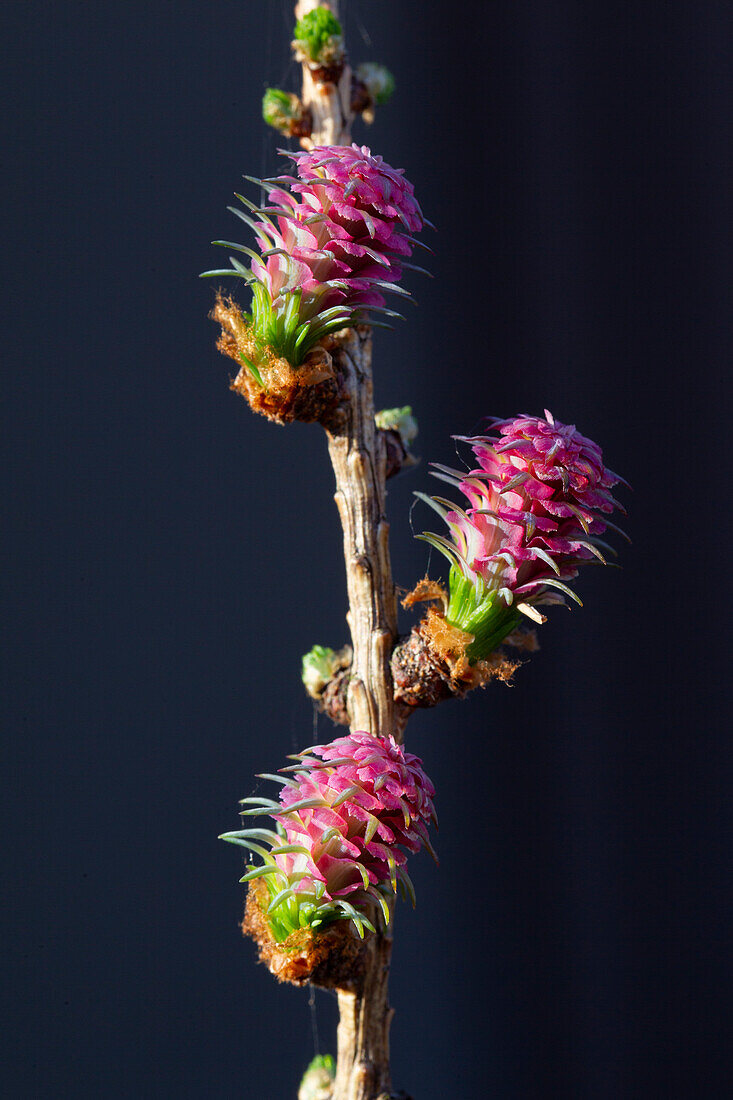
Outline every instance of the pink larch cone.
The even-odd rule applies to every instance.
[[[472,656],[484,656],[515,628],[522,613],[537,622],[544,621],[536,605],[563,602],[563,595],[581,602],[567,583],[577,576],[579,566],[593,559],[606,563],[603,550],[614,552],[600,537],[608,527],[618,531],[607,515],[621,506],[610,491],[621,479],[604,466],[601,449],[570,425],[563,425],[547,411],[545,418],[522,416],[492,423],[492,435],[456,438],[470,445],[479,466],[467,474],[435,464],[435,475],[462,490],[468,501],[464,509],[445,499],[420,496],[443,516],[452,539],[428,533],[421,535],[451,561],[449,621],[478,636]]]
[[[268,206],[259,207],[238,195],[252,215],[229,208],[255,231],[261,254],[228,241],[214,242],[251,256],[249,268],[231,255],[232,270],[207,272],[207,276],[234,274],[252,284],[254,297],[250,324],[261,343],[297,366],[314,343],[330,332],[358,322],[374,323],[373,313],[399,316],[385,307],[385,292],[410,296],[398,285],[415,242],[412,236],[426,224],[412,188],[401,169],[393,169],[366,147],[320,146],[309,152],[284,153],[295,162],[296,176],[284,175],[257,182],[268,191]]]
[[[263,877],[270,893],[268,917],[274,938],[279,941],[301,926],[315,929],[336,919],[351,919],[360,933],[374,927],[369,915],[375,902],[381,907],[385,920],[389,920],[388,898],[400,887],[413,897],[412,886],[405,868],[406,852],[416,853],[424,845],[432,852],[426,823],[434,818],[433,788],[417,757],[404,751],[392,737],[375,737],[363,732],[357,732],[297,755],[298,763],[282,770],[287,775],[265,776],[285,784],[278,803],[258,798],[243,799],[253,807],[244,811],[246,815],[268,813],[280,827],[278,832],[256,829],[225,834],[223,838],[261,854],[264,864],[249,871],[242,881]]]

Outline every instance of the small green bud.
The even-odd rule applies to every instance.
[[[351,662],[352,656],[351,648],[347,646],[337,652],[328,647],[316,645],[302,657],[302,669],[301,678],[307,693],[314,699],[319,699],[329,681],[341,670],[348,667]]]
[[[296,23],[293,34],[294,46],[299,60],[304,60],[316,66],[323,67],[333,66],[343,61],[344,50],[341,24],[327,7],[316,7]]]
[[[336,1069],[333,1055],[317,1055],[309,1065],[301,1081],[298,1094],[298,1100],[330,1100],[332,1092]]]
[[[357,78],[364,83],[374,104],[381,106],[389,101],[395,89],[395,80],[393,74],[385,66],[371,62],[360,64],[356,71]]]
[[[417,436],[418,432],[418,421],[413,417],[411,405],[378,411],[375,415],[375,423],[379,429],[397,431],[406,450],[409,450],[410,446]]]
[[[298,122],[302,116],[302,105],[297,95],[274,88],[268,88],[265,92],[262,102],[262,113],[265,123],[285,134],[290,134],[292,121]]]

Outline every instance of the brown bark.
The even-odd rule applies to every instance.
[[[336,499],[343,530],[353,656],[346,698],[351,730],[365,730],[376,735],[396,733],[390,660],[397,629],[397,608],[388,547],[388,526],[385,516],[386,451],[382,434],[375,428],[371,362],[371,340],[368,328],[350,331],[332,352],[342,383],[343,399],[327,428],[329,451],[336,479]],[[388,979],[392,932],[368,936],[363,980],[356,989],[339,989],[338,1061],[333,1100],[374,1100],[390,1091],[389,1029],[392,1013],[388,1000]]]
[[[337,1070],[332,1100],[377,1100],[391,1095],[391,1084],[389,1062],[389,1030],[393,1013],[388,1002],[388,977],[392,942],[390,934],[369,936],[363,985],[356,991],[340,989],[338,995],[340,1018],[338,1029]]]
[[[342,401],[327,425],[329,451],[336,479],[336,501],[343,529],[349,603],[348,621],[351,630],[353,654],[346,704],[353,728],[381,735],[393,732],[393,698],[390,658],[397,634],[397,608],[388,547],[388,525],[385,515],[386,452],[382,435],[375,427],[371,366],[371,340],[368,327],[349,331],[333,350],[332,355],[342,383]]]

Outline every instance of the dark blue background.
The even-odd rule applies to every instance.
[[[407,737],[438,786],[440,871],[424,856],[413,861],[418,910],[399,909],[392,989],[394,1080],[418,1099],[718,1097],[729,1094],[731,832],[726,599],[729,549],[731,6],[717,2],[444,4],[346,0],[351,56],[383,60],[397,73],[398,93],[363,140],[407,172],[436,226],[433,282],[413,280],[421,305],[395,333],[376,336],[377,402],[415,406],[423,466],[390,485],[395,581],[407,588],[425,570],[428,548],[410,538],[411,491],[427,488],[426,461],[453,461],[451,433],[471,431],[482,416],[549,409],[602,443],[608,462],[634,484],[624,571],[588,570],[579,584],[586,608],[552,613],[538,653],[515,680],[415,718]],[[286,0],[63,3],[10,1],[3,5],[5,64],[3,360],[8,421],[3,440],[11,518],[5,571],[7,752],[2,801],[8,961],[4,1068],[10,1097],[292,1098],[313,1043],[307,992],[276,986],[237,931],[242,901],[238,856],[215,837],[237,823],[237,800],[313,736],[313,712],[299,685],[299,656],[312,644],[346,641],[343,565],[324,437],[313,425],[281,429],[254,417],[227,387],[231,365],[213,350],[212,288],[195,275],[221,259],[207,242],[239,231],[225,208],[242,177],[276,169],[276,141],[257,118],[264,85],[297,81],[287,47],[292,12]],[[333,1048],[334,1004],[316,995],[321,1048]]]

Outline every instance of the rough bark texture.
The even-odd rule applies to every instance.
[[[363,985],[358,991],[338,990],[340,1020],[338,1028],[337,1069],[332,1100],[377,1100],[391,1096],[391,1084],[389,1064],[389,1030],[393,1013],[388,1002],[388,979],[392,941],[389,935],[369,936]]]
[[[353,655],[346,700],[351,730],[365,730],[376,735],[395,732],[390,655],[396,639],[397,609],[388,548],[388,526],[385,516],[386,453],[382,434],[375,428],[371,364],[371,341],[368,328],[350,331],[331,352],[342,379],[343,400],[327,428],[329,451],[336,479],[336,501],[343,529]],[[388,1001],[388,978],[392,934],[368,936],[363,982],[355,990],[338,990],[339,1013],[337,1073],[332,1100],[376,1100],[390,1091],[389,1029],[392,1013]]]
[[[342,401],[327,426],[329,451],[336,479],[336,501],[343,529],[353,655],[347,698],[351,728],[383,735],[394,731],[393,696],[390,659],[397,633],[397,608],[388,547],[388,525],[385,515],[386,452],[382,435],[375,427],[371,367],[371,341],[368,327],[349,331],[331,352],[342,381]]]

